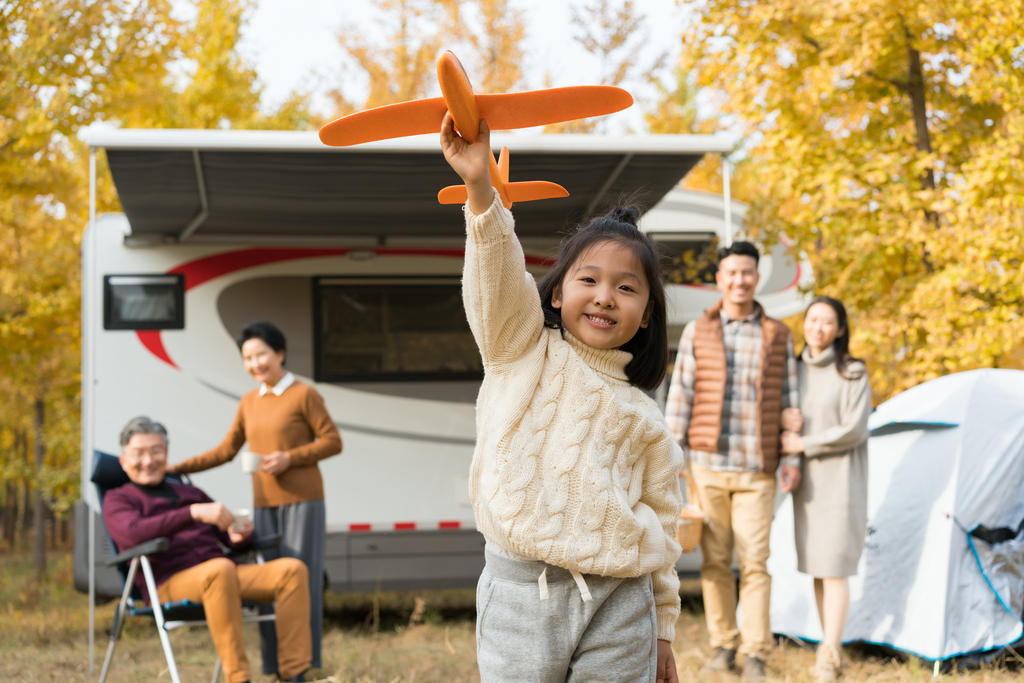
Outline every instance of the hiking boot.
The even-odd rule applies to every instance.
[[[767,679],[764,661],[756,657],[748,655],[745,659],[743,667],[743,678],[754,683],[761,683]]]
[[[822,643],[818,647],[817,652],[816,663],[814,671],[817,683],[835,683],[840,672],[842,663],[841,651],[833,645]]]
[[[733,669],[736,656],[736,650],[728,649],[721,647],[716,647],[714,655],[702,668],[702,672],[727,672]]]

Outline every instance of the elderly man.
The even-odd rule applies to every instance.
[[[278,634],[279,676],[282,681],[309,681],[319,678],[311,668],[311,639],[309,621],[308,569],[301,561],[286,557],[259,565],[237,565],[225,556],[221,545],[244,549],[252,541],[252,522],[234,529],[235,516],[222,504],[214,502],[197,487],[165,481],[168,450],[167,433],[163,426],[143,416],[131,420],[120,435],[120,463],[131,481],[106,495],[104,503],[105,523],[114,542],[123,550],[159,537],[169,538],[169,549],[150,558],[159,598],[161,602],[187,600],[202,603],[217,652],[223,662],[225,678],[229,683],[240,683],[251,680],[250,667],[243,644],[241,601],[275,602]],[[146,592],[141,576],[136,577],[141,589]]]

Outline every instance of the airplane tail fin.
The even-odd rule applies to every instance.
[[[510,202],[522,202],[570,196],[568,191],[560,185],[545,181],[528,181],[505,184],[505,189]],[[465,185],[448,186],[438,193],[438,201],[442,204],[463,204],[469,199]]]

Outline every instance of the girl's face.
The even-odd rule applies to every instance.
[[[567,272],[560,286],[555,289],[552,296],[552,306],[560,310],[563,325],[571,334],[591,347],[602,349],[618,348],[632,339],[641,327],[647,327],[652,309],[648,286],[642,270],[630,250],[613,241],[606,241],[593,245]]]
[[[245,369],[257,382],[265,383],[269,386],[274,386],[284,375],[283,365],[285,357],[285,351],[276,351],[261,339],[255,338],[250,338],[243,343],[241,350]]]
[[[830,346],[843,331],[839,325],[837,316],[834,309],[826,303],[820,302],[811,306],[805,315],[804,324],[804,337],[813,354],[816,355]]]

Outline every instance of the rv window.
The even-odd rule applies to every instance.
[[[482,376],[482,362],[465,316],[459,280],[451,278],[381,279],[358,279],[320,278],[315,285],[315,374],[318,381],[480,380]]]
[[[110,330],[155,330],[184,328],[184,277],[180,275],[104,275],[104,328]]]
[[[717,239],[710,235],[698,234],[655,234],[651,235],[659,245],[665,257],[663,271],[667,282],[671,284],[686,284],[691,285],[714,284],[717,267]]]

